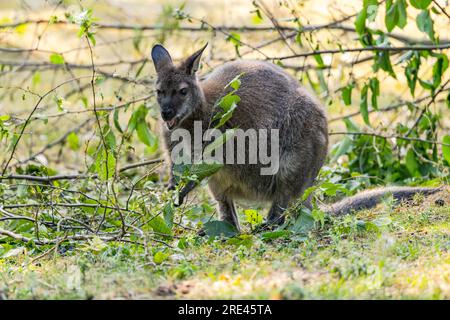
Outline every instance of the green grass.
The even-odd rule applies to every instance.
[[[445,190],[429,199],[418,198],[412,203],[392,208],[388,205],[379,205],[376,209],[360,212],[355,215],[331,219],[322,227],[317,227],[306,236],[293,236],[267,241],[258,235],[245,235],[227,240],[211,239],[196,236],[194,232],[179,232],[178,239],[171,241],[175,248],[164,250],[169,257],[160,264],[154,263],[154,251],[146,254],[141,247],[129,244],[114,244],[90,243],[58,255],[52,253],[31,262],[37,255],[29,256],[26,251],[0,260],[0,297],[11,299],[165,299],[183,298],[204,299],[212,298],[277,299],[450,299],[450,222],[449,191]],[[445,199],[446,205],[440,206],[433,204],[436,198]]]

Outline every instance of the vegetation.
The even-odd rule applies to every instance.
[[[450,208],[449,188],[427,198],[419,195],[408,203],[396,204],[388,197],[377,208],[342,217],[328,217],[316,206],[379,185],[448,185],[450,162],[450,109],[449,36],[450,8],[441,0],[331,1],[326,12],[312,1],[298,2],[255,1],[232,3],[226,9],[204,1],[173,2],[113,3],[106,1],[37,1],[35,10],[16,1],[0,5],[0,160],[0,299],[40,298],[261,298],[284,299],[321,298],[407,298],[450,299]],[[266,211],[264,204],[241,203],[238,209],[245,233],[239,235],[226,224],[216,220],[214,204],[201,186],[179,207],[173,206],[178,190],[166,191],[167,178],[156,123],[159,114],[154,95],[154,70],[148,54],[157,41],[173,49],[175,61],[201,47],[207,40],[210,44],[202,63],[202,74],[231,59],[266,59],[283,67],[320,98],[327,107],[330,126],[330,155],[315,186],[306,191],[314,197],[314,210],[294,206],[285,225],[273,231],[257,231]],[[220,123],[225,123],[239,105],[239,77],[234,79],[229,97],[218,102]],[[194,180],[204,186],[217,167],[204,164],[199,168],[179,168],[182,183]],[[201,227],[207,232],[205,238],[196,234]]]

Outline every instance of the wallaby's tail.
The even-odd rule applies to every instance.
[[[424,195],[427,195],[435,193],[443,189],[443,187],[434,188],[418,187],[386,187],[384,188],[380,188],[364,191],[355,195],[329,205],[325,205],[321,208],[326,214],[337,216],[347,214],[351,212],[374,207],[381,202],[384,197],[391,194],[395,200],[407,200],[412,198],[415,194],[420,193]]]

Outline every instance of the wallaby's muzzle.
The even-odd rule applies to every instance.
[[[168,109],[166,110],[162,110],[161,112],[161,116],[164,121],[169,121],[173,119],[175,117],[176,113],[173,109]]]

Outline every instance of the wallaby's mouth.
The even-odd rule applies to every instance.
[[[169,130],[171,130],[176,126],[177,122],[177,118],[176,116],[170,120],[165,121],[166,125]]]

